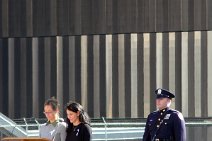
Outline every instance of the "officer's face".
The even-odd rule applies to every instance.
[[[169,102],[170,104],[170,99],[166,98],[159,98],[157,99],[156,100],[156,105],[159,110],[161,110],[167,107],[168,107]]]

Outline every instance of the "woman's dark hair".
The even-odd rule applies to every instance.
[[[67,110],[77,113],[79,110],[79,121],[82,123],[86,124],[90,124],[90,119],[88,115],[84,110],[83,106],[76,102],[69,102],[66,107],[66,111]],[[68,122],[71,122],[67,119],[68,124],[71,124]]]
[[[59,104],[57,100],[53,97],[45,101],[44,106],[45,108],[46,105],[50,105],[55,112],[58,108],[59,110]]]

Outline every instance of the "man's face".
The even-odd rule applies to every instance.
[[[165,108],[170,106],[169,103],[170,103],[170,99],[166,98],[159,98],[157,99],[156,100],[156,105],[159,110],[161,110]]]
[[[45,105],[44,108],[44,113],[47,119],[51,121],[54,121],[56,119],[56,115],[58,112],[59,111],[55,111],[53,110],[51,105]]]

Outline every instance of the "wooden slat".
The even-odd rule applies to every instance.
[[[189,96],[188,101],[188,116],[194,117],[195,115],[195,108],[194,104],[195,98],[194,87],[195,87],[194,68],[194,56],[195,58],[194,53],[194,32],[189,32],[188,37],[188,73],[189,71],[188,76],[188,98]]]

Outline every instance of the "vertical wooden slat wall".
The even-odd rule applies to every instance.
[[[92,1],[80,0],[1,0],[0,3],[0,111],[12,118],[29,117],[43,117],[43,104],[46,99],[53,96],[57,97],[61,104],[61,114],[65,115],[63,107],[70,100],[77,101],[83,104],[91,117],[146,117],[149,112],[155,110],[155,101],[154,90],[158,87],[169,89],[176,94],[176,98],[173,103],[173,107],[183,112],[186,117],[208,117],[212,116],[209,106],[211,101],[210,88],[212,81],[211,67],[210,63],[211,59],[210,55],[212,20],[212,2],[208,0],[171,0],[90,0]]]
[[[154,91],[157,87],[161,87],[172,90],[176,94],[176,98],[173,107],[183,112],[185,116],[192,117],[207,117],[211,115],[209,108],[209,99],[210,95],[207,81],[211,76],[208,66],[208,49],[211,43],[207,41],[211,31],[200,31],[196,32],[159,33],[157,37],[155,33],[145,34],[134,34],[95,35],[46,37],[20,38],[3,38],[0,43],[1,59],[1,88],[1,111],[12,117],[31,116],[42,117],[43,105],[45,99],[53,96],[57,97],[61,104],[61,107],[70,100],[74,100],[81,103],[85,106],[91,117],[99,117],[103,116],[116,117],[145,117],[148,112],[155,110],[155,100]],[[172,42],[173,47],[167,42]],[[172,56],[171,50],[176,55]],[[155,73],[161,70],[161,73]],[[173,68],[176,71],[172,72]],[[61,113],[64,113],[63,108]],[[158,39],[161,43],[159,45]]]

